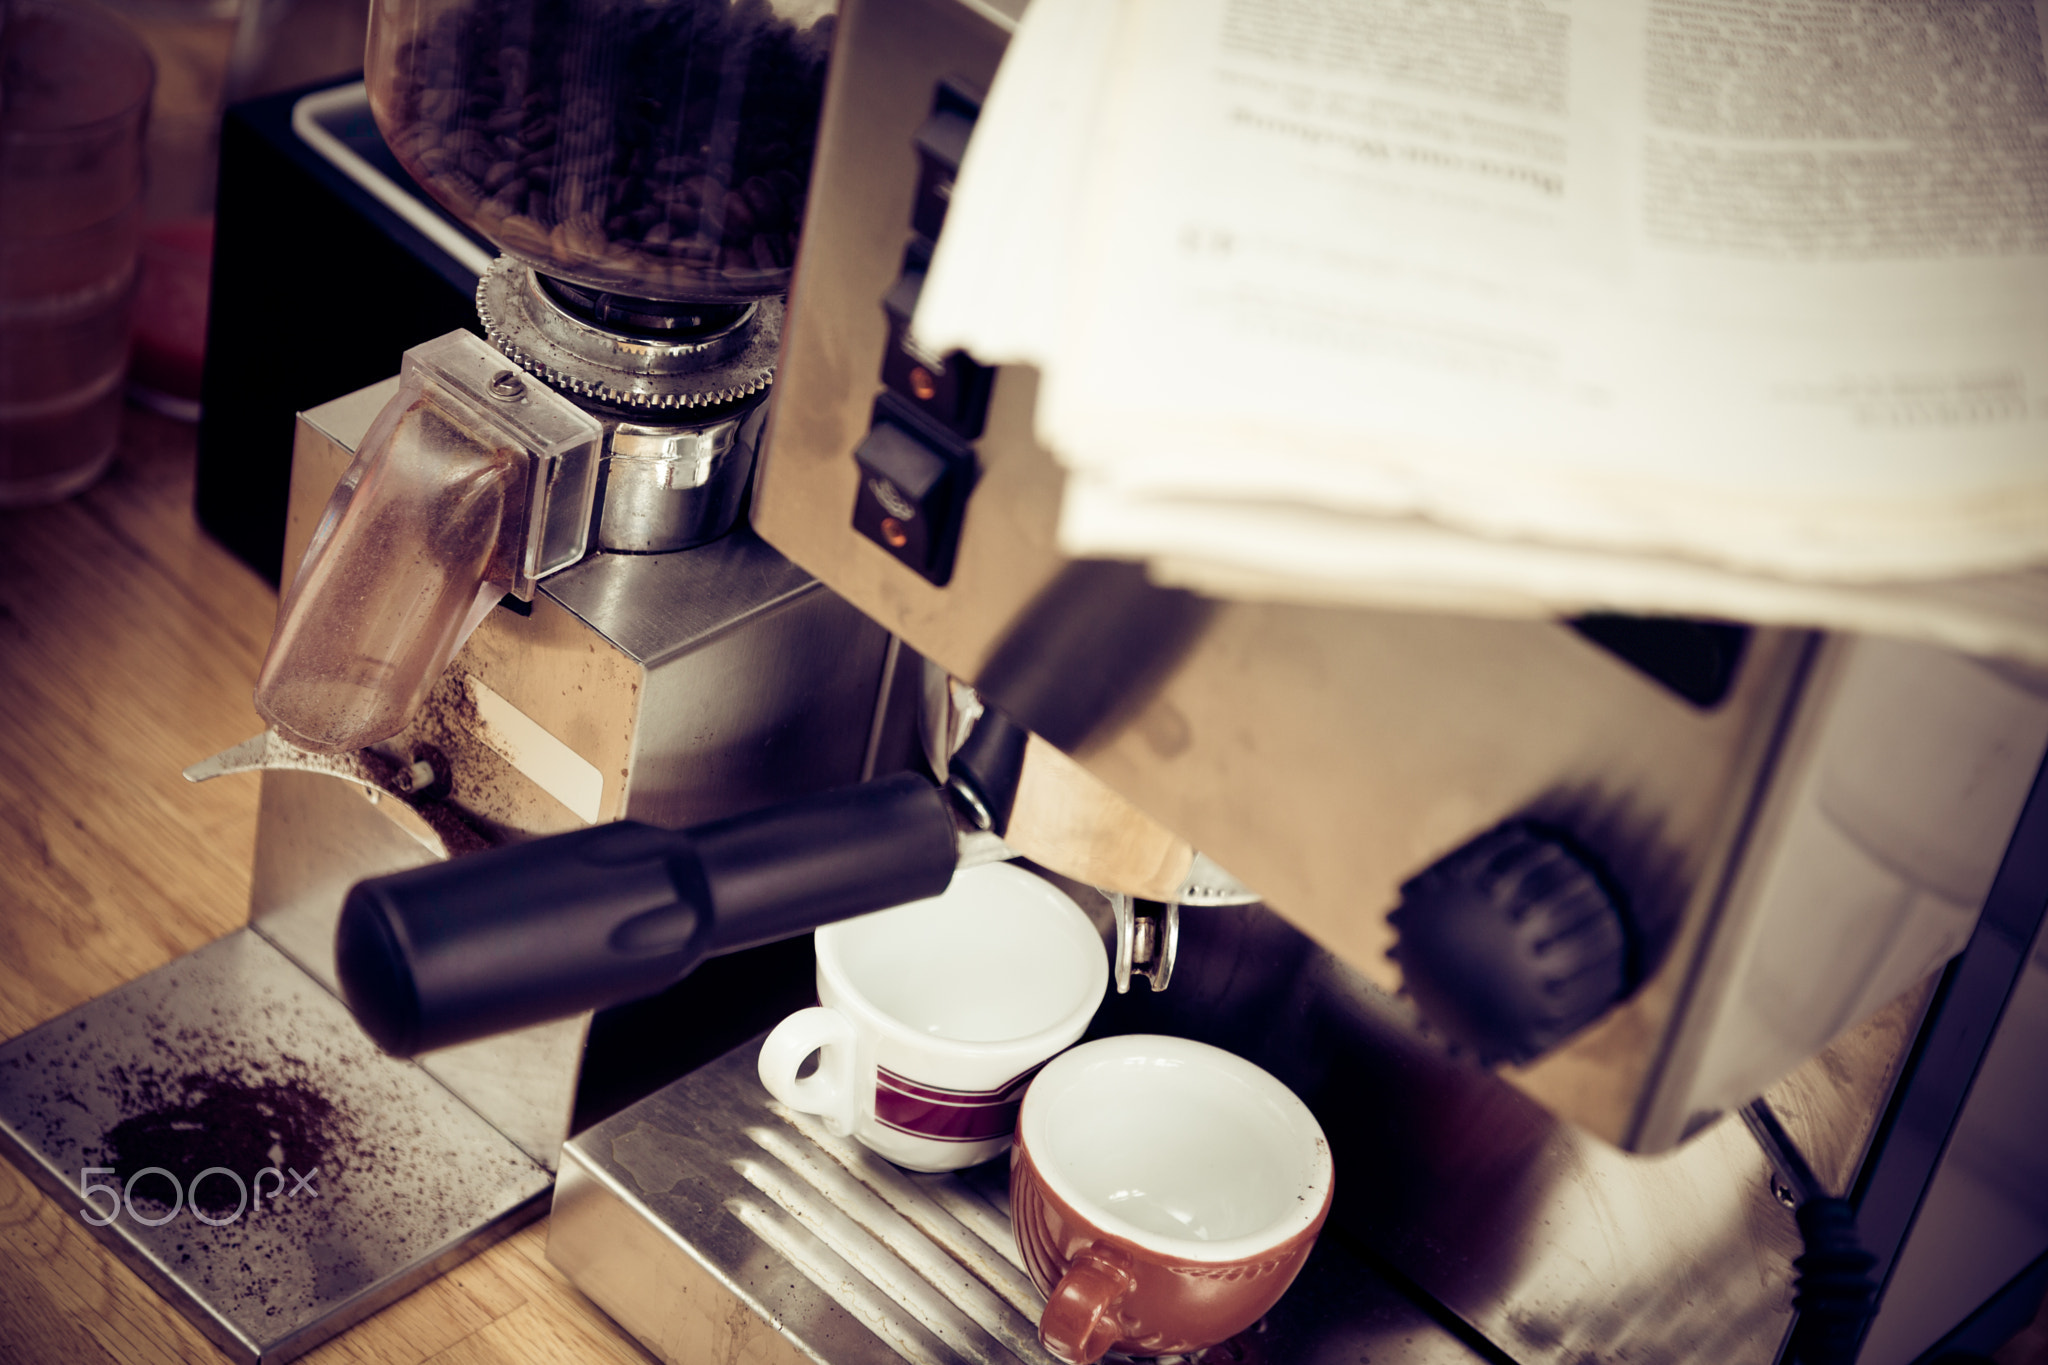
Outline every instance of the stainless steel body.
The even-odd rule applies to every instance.
[[[1629,1150],[1660,1152],[1762,1090],[1839,1032],[1926,976],[1961,947],[2048,737],[2048,684],[1922,648],[1772,629],[1750,631],[1725,696],[1701,705],[1570,625],[1255,602],[1218,603],[1183,651],[1160,659],[1129,653],[1076,661],[1073,668],[1146,679],[1147,692],[1072,757],[1152,819],[1214,859],[1368,980],[1399,990],[1388,917],[1405,879],[1506,817],[1532,817],[1566,829],[1599,853],[1624,889],[1648,949],[1647,974],[1626,1001],[1557,1050],[1507,1074],[1514,1084],[1556,1113]],[[1031,435],[1036,376],[1018,367],[995,371],[950,579],[937,587],[852,526],[862,476],[853,456],[869,433],[892,339],[884,301],[896,287],[920,201],[920,132],[941,102],[985,89],[1020,8],[946,0],[864,0],[843,12],[799,271],[757,491],[755,523],[765,538],[928,658],[984,690],[989,661],[1066,562],[1053,541],[1062,473]]]
[[[611,428],[607,456],[603,463],[604,489],[594,544],[608,552],[651,553],[679,549],[705,541],[731,525],[740,511],[753,462],[753,441],[739,439],[753,412],[742,412],[690,427],[670,427],[638,422],[619,422]],[[758,420],[750,430],[758,434]]]

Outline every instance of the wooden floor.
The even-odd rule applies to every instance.
[[[188,785],[179,770],[261,729],[248,698],[277,606],[274,592],[199,530],[191,511],[194,429],[147,412],[130,410],[114,469],[85,495],[54,507],[0,512],[0,1038],[10,1038],[241,926],[246,918],[258,782],[253,774]],[[51,1365],[97,1362],[204,1362],[225,1357],[90,1236],[73,1201],[51,1200],[0,1159],[0,1362]],[[650,1358],[544,1261],[545,1222],[502,1243],[306,1357],[319,1365],[353,1362],[643,1362]]]

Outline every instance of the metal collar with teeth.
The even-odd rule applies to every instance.
[[[707,409],[739,402],[764,391],[772,380],[784,309],[781,299],[763,299],[750,306],[729,328],[681,339],[660,339],[608,330],[575,317],[548,296],[531,268],[511,256],[500,256],[479,280],[476,306],[488,340],[511,361],[555,388],[585,400],[624,409],[653,412]]]

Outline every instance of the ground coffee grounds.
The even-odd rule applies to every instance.
[[[254,1205],[256,1174],[269,1167],[283,1174],[282,1190],[292,1186],[291,1169],[303,1174],[333,1160],[334,1105],[298,1080],[265,1078],[258,1073],[131,1074],[124,1079],[149,1107],[119,1122],[107,1132],[100,1164],[112,1167],[122,1188],[135,1173],[154,1166],[172,1172],[190,1205],[216,1219],[233,1214],[245,1195],[234,1181],[215,1174],[194,1186],[194,1177],[212,1167],[226,1168],[250,1187],[249,1202]],[[178,1196],[160,1175],[139,1179],[128,1193],[133,1200],[169,1208]],[[273,1198],[281,1189],[266,1178],[262,1193]]]

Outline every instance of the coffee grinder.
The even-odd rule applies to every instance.
[[[681,826],[858,782],[909,753],[917,678],[886,633],[754,535],[743,514],[780,332],[834,19],[830,3],[705,0],[654,7],[608,0],[397,0],[373,12],[367,75],[380,130],[415,180],[506,251],[480,282],[478,312],[491,345],[455,332],[408,352],[401,376],[302,413],[295,440],[283,608],[257,696],[270,730],[189,770],[192,779],[263,770],[250,926],[9,1043],[0,1053],[0,1146],[58,1198],[84,1201],[97,1234],[235,1358],[278,1361],[303,1353],[542,1211],[567,1133],[729,1048],[804,1001],[810,974],[805,940],[719,958],[678,991],[400,1062],[378,1052],[335,997],[334,922],[344,890],[359,878],[622,817]],[[247,1162],[183,1140],[231,1112],[254,1116]]]

